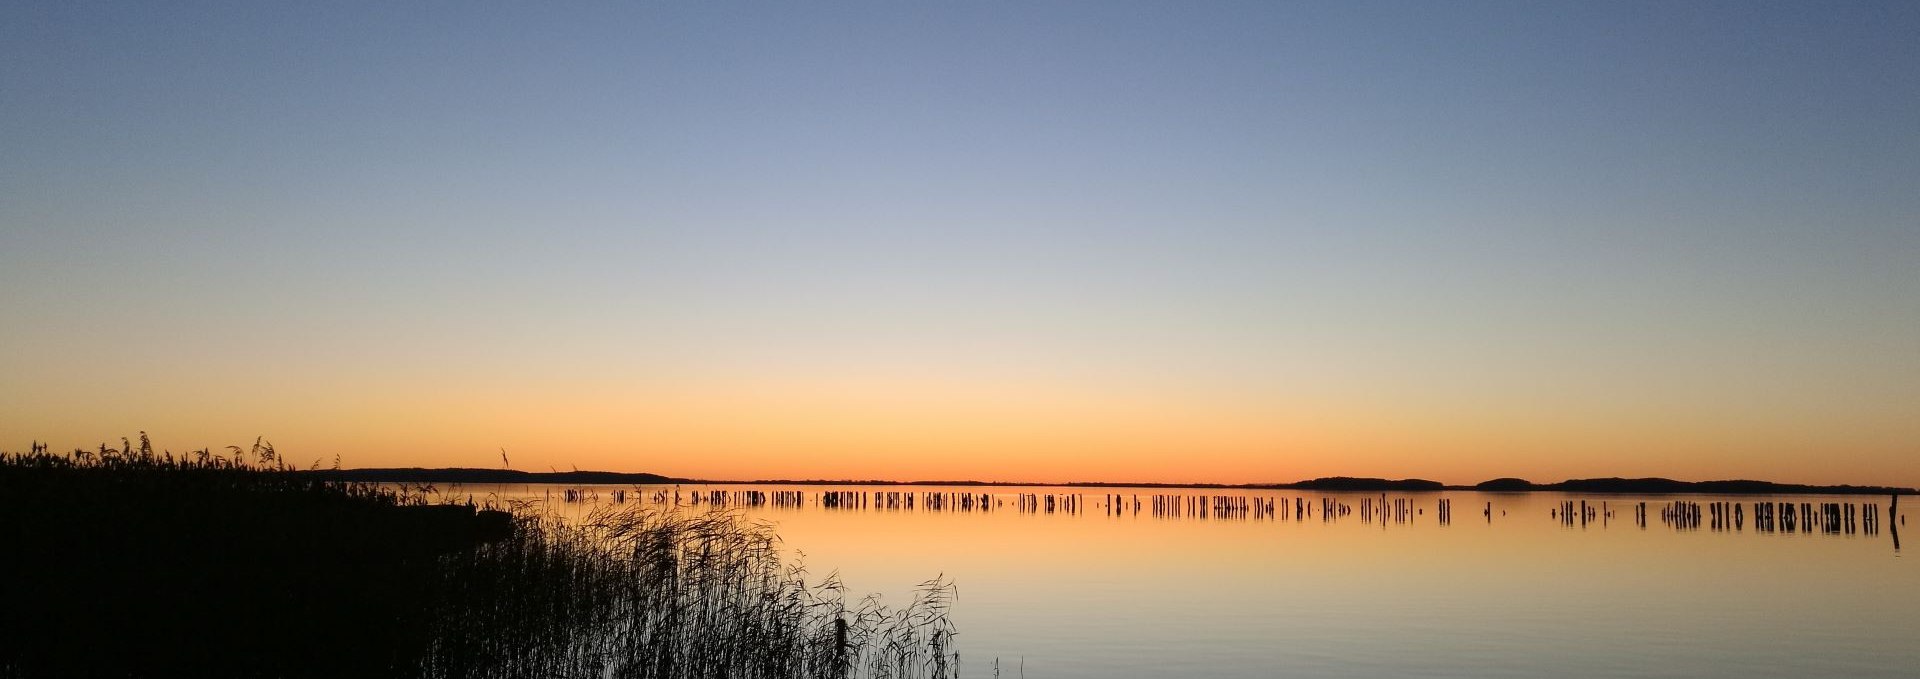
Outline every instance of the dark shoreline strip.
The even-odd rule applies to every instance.
[[[1285,484],[1241,484],[1086,482],[1051,483],[955,481],[828,480],[817,479],[715,480],[677,478],[654,474],[595,471],[535,472],[501,469],[446,468],[369,468],[358,469],[298,471],[327,480],[360,482],[496,484],[537,483],[595,485],[808,485],[1035,487],[1140,488],[1222,488],[1256,490],[1305,490],[1335,492],[1427,492],[1450,491],[1512,492],[1548,492],[1657,495],[1666,494],[1781,495],[1808,494],[1843,495],[1920,495],[1914,488],[1845,485],[1829,486],[1778,483],[1752,480],[1681,481],[1662,478],[1597,478],[1538,484],[1514,478],[1497,479],[1474,485],[1447,485],[1431,480],[1330,477]]]

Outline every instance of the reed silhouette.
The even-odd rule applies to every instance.
[[[496,508],[428,503],[433,486],[346,482],[295,471],[265,439],[246,449],[155,452],[143,432],[138,442],[55,455],[36,442],[28,454],[0,453],[0,495],[9,505],[0,535],[9,555],[0,566],[0,677],[524,677],[950,677],[959,670],[946,611],[955,589],[938,578],[924,583],[909,607],[891,611],[871,596],[850,602],[835,577],[810,584],[801,565],[781,560],[772,529],[731,512],[608,506],[570,523],[532,503]]]

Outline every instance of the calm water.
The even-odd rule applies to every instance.
[[[836,570],[852,592],[879,592],[893,605],[905,605],[915,584],[941,574],[957,582],[956,623],[965,676],[1012,677],[1178,676],[1183,677],[1920,677],[1920,561],[1896,548],[1902,517],[1828,527],[1797,518],[1794,532],[1761,530],[1753,511],[1757,502],[1877,504],[1884,513],[1888,497],[1579,496],[1554,494],[1388,493],[1384,499],[1411,503],[1407,514],[1372,513],[1382,494],[1147,489],[683,486],[681,503],[704,491],[785,490],[806,493],[799,507],[734,507],[748,516],[769,521],[816,576]],[[565,486],[450,487],[450,494],[551,499],[556,512],[581,513],[588,502],[564,503]],[[1187,499],[1156,515],[1153,495],[1246,497],[1246,510],[1192,512]],[[931,508],[928,493],[989,494],[990,509]],[[647,503],[669,487],[589,487],[594,503],[611,503],[614,490],[627,490],[626,503]],[[828,508],[820,499],[825,490],[866,492],[865,508]],[[1699,504],[1698,526],[1663,520],[1662,508],[1675,501]],[[1741,523],[1716,527],[1710,503],[1740,503]],[[874,492],[913,493],[914,508],[877,508]],[[1056,495],[1055,511],[1022,511],[1021,494]],[[1554,514],[1569,500],[1577,505],[1571,521]],[[1451,522],[1441,522],[1439,501],[1450,500]],[[1581,522],[1577,502],[1593,506],[1593,517]],[[1067,511],[1063,495],[1080,497],[1078,512]],[[1311,515],[1295,515],[1295,500],[1309,506]],[[1647,504],[1644,526],[1635,516],[1640,502]],[[1328,517],[1324,502],[1346,506]],[[1254,508],[1271,500],[1273,515]]]

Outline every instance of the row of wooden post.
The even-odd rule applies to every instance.
[[[1315,504],[1304,498],[1265,498],[1254,496],[1154,494],[1144,501],[1137,495],[1106,494],[1102,506],[1109,515],[1139,514],[1143,509],[1160,518],[1192,517],[1221,519],[1302,520],[1315,515]],[[1876,503],[1754,502],[1751,513],[1754,529],[1763,532],[1820,532],[1834,534],[1877,534],[1885,522],[1901,522],[1896,494],[1884,510]],[[989,511],[1001,501],[987,493],[873,491],[821,491],[815,494],[820,507],[835,509],[925,509],[931,511]],[[1660,521],[1676,529],[1745,530],[1749,513],[1744,503],[1728,501],[1701,503],[1677,500],[1658,506]],[[670,497],[663,489],[650,496],[657,503],[757,506],[796,508],[807,505],[807,491],[715,490],[685,493],[676,488]],[[1360,500],[1358,507],[1362,522],[1405,523],[1423,512],[1412,499],[1382,496]],[[1026,513],[1080,513],[1083,500],[1080,494],[1027,494],[1016,495],[1019,511]],[[1585,525],[1591,521],[1607,521],[1613,512],[1605,500],[1596,505],[1585,500],[1565,500],[1549,512],[1565,525]],[[1353,513],[1354,508],[1331,497],[1319,498],[1318,514],[1325,522]],[[597,502],[601,495],[589,488],[569,488],[562,491],[564,502]],[[1438,523],[1451,524],[1451,498],[1438,498],[1436,504]],[[1646,501],[1633,506],[1635,522],[1644,529],[1650,514]],[[607,491],[612,502],[625,503],[628,491],[623,488]],[[1492,502],[1487,503],[1482,514],[1490,523],[1493,515]]]

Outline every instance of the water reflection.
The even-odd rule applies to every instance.
[[[817,574],[834,573],[852,589],[910,602],[914,584],[941,573],[958,583],[960,598],[954,610],[969,679],[992,677],[993,661],[1057,679],[1151,676],[1213,677],[1326,676],[1618,677],[1623,676],[1912,677],[1920,591],[1912,588],[1920,563],[1897,556],[1900,505],[1885,496],[1787,496],[1311,491],[1214,488],[744,484],[646,486],[468,486],[458,497],[546,501],[550,511],[577,517],[609,505],[684,512],[728,511],[776,524],[783,543]],[[1794,620],[1821,635],[1780,638],[1777,620]],[[1780,573],[1830,573],[1779,588]],[[1406,643],[1378,644],[1381,629]]]
[[[1165,521],[1317,522],[1334,523],[1349,519],[1378,527],[1418,525],[1431,516],[1434,527],[1453,525],[1453,498],[1444,493],[1391,494],[1252,492],[1247,493],[1169,492],[1165,489],[1090,494],[1067,488],[992,490],[941,488],[933,490],[861,487],[642,487],[525,487],[517,491],[505,488],[490,495],[558,501],[564,506],[640,503],[674,507],[798,511],[941,513],[987,513],[1009,511],[1022,515],[1073,517],[1085,515]],[[1615,497],[1591,498],[1559,496],[1546,515],[1562,529],[1609,528],[1623,506],[1637,529],[1647,530],[1652,519],[1674,532],[1688,532],[1878,536],[1884,526],[1896,552],[1900,549],[1898,495],[1886,505],[1857,498],[1670,499],[1653,502]],[[1489,499],[1480,508],[1486,525],[1509,512]],[[446,493],[456,497],[464,493],[457,486]]]

